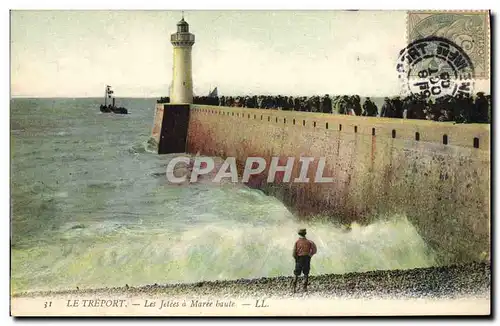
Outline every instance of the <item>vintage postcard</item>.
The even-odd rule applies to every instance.
[[[486,10],[436,11],[368,11],[364,10],[334,11],[143,11],[11,10],[10,15],[11,94],[10,107],[11,166],[10,267],[11,316],[336,316],[491,315],[491,266],[491,180],[491,67],[490,12]]]

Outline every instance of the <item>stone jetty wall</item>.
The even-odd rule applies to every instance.
[[[287,157],[295,157],[293,178],[300,174],[299,157],[325,157],[324,176],[333,176],[335,182],[322,184],[313,183],[318,160],[311,163],[309,171],[310,183],[266,183],[266,174],[250,179],[249,184],[276,196],[300,216],[307,218],[317,214],[326,215],[345,223],[353,222],[368,223],[375,217],[397,213],[406,214],[430,246],[436,250],[442,264],[489,259],[490,209],[490,126],[486,124],[458,124],[427,121],[332,115],[317,113],[192,105],[188,131],[187,152],[222,157],[235,156],[241,170],[246,158],[252,156],[265,157],[269,165],[271,156],[280,156],[280,165],[285,165]]]

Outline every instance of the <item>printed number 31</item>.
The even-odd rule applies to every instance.
[[[50,302],[45,302],[44,304],[44,308],[46,308],[51,307],[52,301],[48,301]]]

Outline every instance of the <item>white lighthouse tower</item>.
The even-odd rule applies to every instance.
[[[173,73],[172,82],[170,90],[170,104],[192,104],[193,102],[192,62],[192,47],[195,42],[195,35],[190,33],[189,32],[189,26],[182,16],[182,20],[177,23],[177,32],[171,35],[171,42],[173,46]]]

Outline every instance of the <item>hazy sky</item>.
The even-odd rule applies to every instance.
[[[401,11],[186,11],[185,18],[197,39],[193,49],[193,78],[195,95],[206,95],[211,87],[218,86],[219,94],[356,94],[372,96],[397,95],[400,88],[395,65],[399,51],[406,45],[406,13]],[[167,95],[172,73],[172,46],[169,39],[182,15],[177,11],[12,11],[11,16],[11,92],[13,96],[71,97],[102,96],[106,84],[112,85],[117,96],[155,97]],[[476,83],[476,89],[489,92],[488,82]]]

